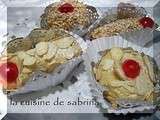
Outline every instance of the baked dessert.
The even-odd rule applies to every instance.
[[[7,91],[13,91],[24,85],[29,79],[34,72],[39,71],[49,73],[55,70],[58,66],[63,64],[70,60],[79,56],[82,52],[82,50],[79,44],[75,39],[75,38],[71,36],[67,36],[59,39],[54,39],[54,41],[40,41],[36,44],[34,48],[27,50],[20,50],[13,53],[8,53],[0,58],[0,78],[7,83],[4,87]]]
[[[78,2],[78,0],[62,0],[59,2],[57,2],[50,5],[46,7],[46,8],[43,15],[41,17],[41,27],[46,29],[53,28],[57,28],[57,27],[68,31],[72,31],[77,30],[77,29],[82,30],[89,27],[98,17],[98,16],[97,12],[95,8],[82,3],[83,2]]]
[[[146,55],[142,53],[140,53],[136,51],[131,48],[120,48],[116,47],[108,50],[104,52],[104,54],[101,59],[97,64],[93,65],[93,72],[95,76],[95,78],[100,85],[104,86],[105,90],[103,91],[103,95],[105,99],[111,103],[114,108],[117,108],[119,104],[119,101],[137,101],[142,102],[153,103],[154,90],[154,86],[156,82],[156,75],[154,71],[154,65],[149,56]]]
[[[8,41],[6,52],[8,53],[12,53],[23,50],[24,51],[31,49],[33,44],[33,41],[28,39],[29,38],[25,38],[21,37],[23,38],[18,38],[14,39],[9,42]]]
[[[126,19],[120,19],[111,23],[107,24],[106,24],[103,26],[97,28],[91,32],[91,38],[94,39],[100,38],[103,37],[109,37],[117,35],[120,33],[125,32],[129,32],[131,30],[137,30],[142,28],[143,27],[139,24],[138,19],[139,18],[130,18]]]
[[[36,44],[40,42],[45,42],[52,41],[66,37],[70,36],[69,34],[62,30],[58,29],[52,29],[52,30],[50,29],[48,30],[40,28],[36,28],[32,30],[26,38],[28,38],[31,42],[32,40],[34,44]]]
[[[130,3],[124,3],[122,2],[118,4],[117,11],[117,17],[120,19],[131,18],[135,18],[139,17],[140,18],[146,15],[147,13],[145,9],[141,7],[136,6]]]
[[[110,13],[105,16],[92,28],[91,29],[88,36],[92,40],[103,37],[109,37],[121,34],[121,33],[125,33],[134,31],[143,29],[144,28],[149,28],[153,29],[155,25],[154,20],[153,22],[152,18],[146,16],[146,13],[144,9],[142,8],[140,8],[128,3],[120,3],[117,8],[117,11],[114,13]]]
[[[34,48],[37,43],[42,42],[54,41],[58,39],[62,39],[61,38],[72,36],[70,35],[66,32],[64,30],[56,29],[48,30],[40,28],[36,28],[32,30],[27,37],[23,38],[24,37],[18,38],[16,38],[8,42],[7,46],[5,50],[2,54],[13,53],[20,51],[26,51],[31,49]]]

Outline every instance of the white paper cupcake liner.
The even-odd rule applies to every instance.
[[[90,42],[89,49],[88,47],[87,53],[84,57],[84,61],[86,68],[87,71],[89,75],[90,79],[89,82],[90,80],[91,91],[93,96],[98,103],[100,103],[101,107],[106,110],[106,113],[125,113],[123,114],[129,113],[142,112],[145,110],[152,112],[152,111],[155,107],[154,105],[146,103],[140,102],[133,102],[131,104],[129,100],[128,103],[125,101],[121,102],[123,103],[121,104],[125,106],[122,108],[114,109],[112,108],[110,103],[109,103],[104,99],[103,94],[104,89],[103,88],[100,84],[97,83],[92,72],[92,68],[91,64],[92,62],[97,63],[101,58],[101,54],[100,56],[99,52],[104,51],[113,47],[119,47],[126,48],[130,47],[137,51],[142,53],[142,52],[149,56],[153,57],[153,53],[152,49],[144,48],[138,46],[125,40],[122,37],[118,36],[114,36],[116,37],[111,37],[101,38],[97,40]],[[131,105],[127,107],[128,104],[130,104]]]
[[[81,62],[82,62],[82,55],[81,55],[78,57],[74,58],[59,66],[51,73],[46,73],[38,71],[34,73],[33,74],[31,78],[29,80],[25,85],[14,92],[9,93],[8,95],[12,95],[21,94],[32,92],[39,91],[51,86],[55,86],[65,81],[67,77],[71,74],[75,67]],[[87,44],[83,41],[83,39],[73,33],[70,32],[69,34],[73,36],[79,44],[82,50],[83,54],[85,53],[87,48]]]
[[[112,35],[115,36],[119,36],[119,35],[121,36],[128,41],[133,43],[142,47],[146,47],[147,48],[151,46],[153,44],[149,44],[149,45],[146,43],[153,43],[150,41],[153,41],[153,32],[155,28],[151,29],[152,28],[144,28],[146,29],[132,30],[132,29],[127,32],[122,32],[116,35]],[[90,33],[95,29],[100,26],[103,26],[105,24],[110,23],[116,20],[117,20],[117,8],[115,7],[110,9],[102,15],[101,18],[100,18],[92,25],[90,27],[86,36],[85,35],[85,39],[90,40],[94,39],[92,37],[91,39]],[[154,18],[150,15],[147,15],[146,11],[145,10],[141,12],[144,12],[144,16],[148,16],[152,18],[152,19]],[[143,7],[142,9],[144,9]],[[156,25],[155,26],[156,28]]]

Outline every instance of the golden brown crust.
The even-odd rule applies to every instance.
[[[128,32],[141,29],[143,27],[139,24],[138,20],[140,19],[136,18],[128,18],[124,19],[119,19],[113,22],[106,24],[105,24],[102,26],[96,28],[91,32],[89,36],[94,40],[95,39],[103,37],[109,37],[120,34],[121,33]]]

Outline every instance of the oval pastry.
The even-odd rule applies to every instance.
[[[70,60],[80,56],[82,52],[80,45],[74,37],[64,32],[55,33],[54,34],[55,30],[34,29],[27,37],[27,40],[24,40],[20,42],[24,43],[23,46],[25,46],[25,42],[26,43],[30,43],[31,40],[32,42],[32,46],[28,47],[28,44],[23,48],[22,46],[18,46],[17,45],[16,41],[12,42],[11,41],[9,46],[7,46],[7,54],[3,54],[3,55],[0,59],[0,82],[3,81],[5,82],[4,89],[7,91],[14,91],[18,89],[20,87],[24,85],[35,72],[40,71],[48,73],[52,72],[59,66],[63,64],[64,64]],[[13,47],[14,46],[18,47],[17,48],[17,50],[12,51]],[[9,74],[3,74],[7,72]],[[11,43],[14,44],[11,46],[11,44]],[[10,75],[13,74],[13,76]],[[62,36],[60,35],[63,34]]]
[[[93,25],[90,29],[86,37],[90,39],[91,40],[93,40],[104,37],[110,37],[120,35],[127,33],[129,33],[144,30],[145,28],[149,28],[149,30],[155,29],[156,27],[156,25],[154,21],[149,17],[147,17],[147,13],[145,9],[141,7],[139,7],[129,3],[119,3],[117,7],[116,11],[111,9],[108,13],[104,14],[102,18]]]

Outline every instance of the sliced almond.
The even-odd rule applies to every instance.
[[[36,50],[34,49],[30,49],[32,50],[29,50],[26,52],[28,55],[35,56]]]
[[[36,61],[36,58],[26,54],[24,59],[23,64],[25,66],[31,66],[35,65]]]
[[[74,49],[70,47],[71,48],[65,49],[59,49],[58,53],[56,54],[58,54],[64,58],[68,59],[68,60],[73,58],[74,54]]]
[[[138,78],[136,80],[136,88],[137,94],[141,95],[145,95],[147,92],[154,91],[154,86],[152,82],[147,80],[149,79],[148,76],[143,72],[145,71],[142,71]]]
[[[37,69],[41,71],[45,71],[43,72],[47,71],[47,63],[45,59],[40,57],[36,57],[37,60],[36,61]]]
[[[102,59],[101,65],[102,63],[102,68],[105,70],[111,69],[113,67],[114,63],[115,62],[111,59],[104,59],[103,61]]]
[[[42,56],[48,52],[48,43],[46,42],[41,42],[37,44],[36,47],[36,53],[38,56]]]
[[[47,54],[44,55],[44,59],[49,60],[51,60],[55,55],[58,49],[57,46],[53,45],[55,44],[50,43],[49,46],[49,48]]]
[[[115,47],[116,48],[112,48],[110,52],[113,59],[116,60],[120,60],[122,58],[123,54],[123,52],[121,48]]]
[[[68,48],[64,54],[65,54],[65,58],[69,60],[73,58],[74,56],[74,49],[70,47],[71,48]]]
[[[19,59],[24,60],[26,53],[23,51],[19,51],[21,52],[17,52],[17,57],[18,55]]]
[[[60,39],[54,42],[56,46],[57,45],[59,48],[63,48],[62,49],[70,47],[73,42],[74,42],[74,38],[72,37],[66,37],[61,39]]]

